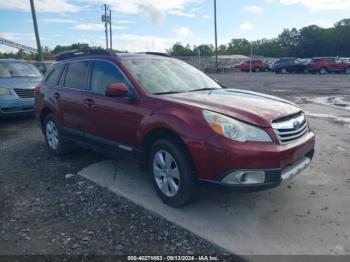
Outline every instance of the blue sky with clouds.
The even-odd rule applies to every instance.
[[[111,6],[113,18],[114,48],[122,50],[137,51],[163,51],[176,42],[195,44],[208,43],[213,43],[213,0],[106,0],[105,2]],[[300,28],[307,25],[314,24],[324,27],[330,27],[336,22],[344,18],[350,18],[350,0],[217,0],[219,43],[226,43],[233,38],[245,38],[252,40],[277,36],[285,28]],[[66,45],[77,42],[104,46],[104,28],[101,19],[103,1],[97,0],[35,0],[40,33],[42,45],[52,48],[56,45]],[[35,47],[32,21],[29,4],[29,0],[2,0],[0,4],[0,36],[18,42]],[[13,49],[0,45],[0,51],[8,51]]]

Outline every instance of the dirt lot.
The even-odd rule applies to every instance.
[[[15,119],[0,120],[0,250],[0,255],[21,254],[88,254],[111,255],[116,254],[133,255],[182,254],[186,255],[197,254],[230,254],[223,250],[187,231],[182,229],[120,197],[116,196],[105,189],[75,175],[79,170],[88,165],[100,161],[103,157],[90,151],[78,149],[71,155],[64,157],[55,157],[49,154],[40,131],[32,117]]]
[[[72,155],[61,158],[51,156],[45,146],[42,135],[36,125],[33,118],[21,118],[0,121],[0,254],[164,254],[223,254],[228,252],[215,245],[136,205],[104,188],[76,175],[81,169],[106,158],[89,151],[78,149]],[[350,169],[348,161],[350,157],[350,129],[349,114],[343,110],[311,103],[306,99],[320,96],[341,95],[350,96],[350,77],[345,75],[276,75],[269,73],[251,74],[233,73],[213,76],[229,87],[242,88],[277,95],[301,103],[312,115],[312,123],[315,127],[316,134],[322,137],[323,144],[318,144],[312,176],[319,180],[302,196],[306,198],[322,198],[319,211],[310,215],[306,207],[296,212],[296,222],[306,224],[305,219],[310,223],[314,222],[320,224],[317,230],[328,227],[341,242],[348,241],[350,232],[342,229],[349,228],[349,211],[343,209],[346,192],[349,193],[350,177],[346,170]],[[347,246],[342,245],[326,251],[327,254],[342,254],[350,252]],[[328,240],[326,235],[313,234],[321,243]],[[231,206],[223,197],[219,197],[215,201],[222,200],[224,205]],[[331,173],[337,175],[334,181],[328,180]],[[249,201],[255,207],[255,201],[253,196]],[[304,201],[301,196],[298,201]]]

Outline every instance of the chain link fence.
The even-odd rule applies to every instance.
[[[216,73],[216,61],[215,57],[187,57],[181,56],[176,58],[180,59],[194,66],[204,72],[209,73]],[[249,60],[251,58],[241,55],[235,55],[231,56],[218,56],[218,73],[224,73],[234,71],[239,71],[239,69],[235,68],[234,65],[238,64],[245,61]],[[266,63],[271,63],[276,59],[272,58],[269,58],[258,56],[254,57],[253,56],[253,60],[259,59]]]

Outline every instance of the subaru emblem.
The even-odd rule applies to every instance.
[[[300,126],[300,122],[299,121],[295,121],[293,124],[294,129],[298,129]]]

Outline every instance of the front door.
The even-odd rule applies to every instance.
[[[131,102],[129,97],[109,97],[105,95],[107,85],[113,83],[122,82],[131,87],[128,81],[114,63],[103,60],[96,60],[93,65],[90,81],[90,90],[84,96],[84,102],[91,105],[86,107],[86,115],[88,122],[86,137],[101,143],[104,143],[113,147],[118,147],[130,151],[136,146],[138,127],[142,118],[141,114],[139,112],[138,102]]]

